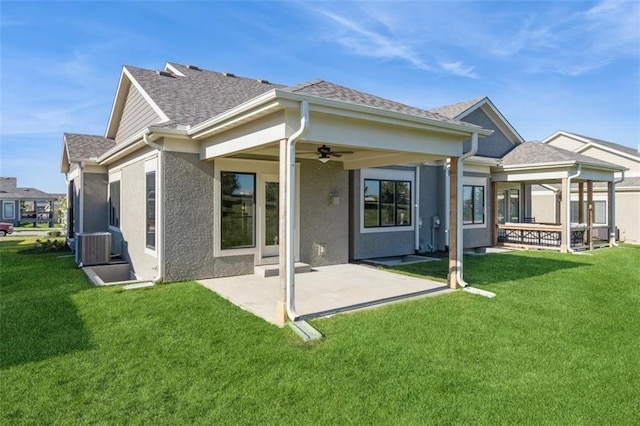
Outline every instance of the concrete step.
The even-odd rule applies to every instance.
[[[261,277],[271,277],[279,275],[279,265],[275,264],[268,264],[266,265],[255,265],[254,270],[254,274]],[[295,274],[306,273],[311,271],[310,265],[305,263],[299,262],[295,262]]]

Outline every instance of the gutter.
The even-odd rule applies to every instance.
[[[300,106],[300,126],[298,130],[287,139],[285,163],[286,176],[285,206],[286,229],[285,248],[285,271],[284,271],[286,290],[286,309],[288,318],[294,322],[298,321],[300,317],[296,311],[295,306],[295,200],[295,145],[298,139],[302,138],[307,133],[309,126],[309,105],[307,100],[302,100]]]
[[[457,158],[457,205],[456,220],[458,229],[456,237],[456,247],[457,251],[456,256],[456,281],[463,289],[463,291],[484,296],[490,298],[496,297],[494,293],[472,287],[463,279],[463,235],[464,231],[462,223],[463,221],[463,176],[464,172],[463,167],[464,160],[474,155],[478,149],[478,132],[473,132],[471,140],[471,150]]]
[[[156,198],[158,200],[157,205],[156,220],[156,231],[157,269],[158,267],[157,275],[152,281],[153,285],[162,281],[164,276],[164,200],[164,150],[162,146],[150,141],[149,136],[150,132],[148,129],[143,135],[143,143],[158,151],[157,179]]]
[[[463,220],[463,204],[462,200],[463,194],[463,163],[465,159],[475,155],[478,149],[478,134],[473,132],[471,140],[471,150],[457,158],[457,205],[456,220],[458,229],[456,237],[456,247],[457,251],[456,256],[456,280],[461,287],[468,287],[468,283],[464,282],[463,275],[463,228],[462,224]]]

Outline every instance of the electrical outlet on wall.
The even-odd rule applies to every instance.
[[[325,256],[327,251],[327,248],[326,243],[317,243],[317,255],[320,256]]]

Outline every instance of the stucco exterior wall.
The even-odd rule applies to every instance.
[[[348,172],[343,170],[340,163],[334,162],[329,162],[325,164],[315,160],[302,160],[300,176],[300,260],[314,266],[320,266],[347,263],[349,259],[349,185]],[[330,203],[330,193],[340,198],[339,204],[335,205]],[[324,254],[321,253],[320,245],[324,247]]]
[[[152,251],[146,250],[146,215],[145,158],[121,168],[120,190],[121,194],[120,217],[120,229],[109,227],[112,234],[112,251],[121,255],[131,263],[131,271],[137,279],[154,279],[157,275],[157,255]],[[105,203],[104,211],[109,211]],[[108,199],[105,191],[104,200]]]
[[[534,188],[532,192],[531,211],[531,216],[535,218],[536,222],[541,223],[554,223],[559,222],[559,218],[556,220],[556,212],[557,208],[556,203],[556,197],[553,191],[541,189],[536,189]]]
[[[638,217],[640,210],[640,191],[622,191],[618,190],[615,195],[616,199],[616,224],[619,230],[620,240],[628,243],[640,244],[640,220]]]
[[[91,173],[83,172],[82,178],[83,182],[83,209],[82,213],[83,221],[83,232],[104,232],[108,230],[108,214],[107,201],[108,175],[105,173]],[[76,231],[78,231],[79,223],[79,216],[76,214]],[[76,191],[76,203],[80,202]],[[75,205],[76,211],[80,211],[78,204]]]
[[[163,177],[164,181],[164,247],[165,281],[175,281],[253,273],[253,256],[249,262],[250,270],[247,269],[247,262],[243,262],[243,255],[236,258],[213,259],[214,194],[214,162],[200,160],[198,154],[192,154],[172,152],[165,152]]]
[[[486,129],[494,130],[494,134],[479,139],[478,146],[478,151],[476,155],[488,157],[499,158],[515,147],[486,114],[479,108],[463,118],[462,121],[478,125]],[[467,152],[470,148],[471,145],[470,140],[466,140],[464,144],[464,151]]]

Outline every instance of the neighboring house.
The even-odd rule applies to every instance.
[[[48,223],[49,227],[53,227],[56,222],[55,207],[55,202],[64,197],[64,194],[52,194],[33,188],[25,188],[17,186],[17,178],[13,177],[0,177],[0,201],[2,205],[1,221],[11,223],[16,226],[34,223]]]
[[[620,165],[628,170],[621,172],[616,172],[615,193],[615,223],[619,233],[618,238],[622,241],[640,244],[640,221],[637,216],[640,211],[640,153],[635,149],[618,144],[574,133],[559,131],[542,141],[546,144],[597,159]],[[607,197],[607,186],[601,183],[594,184],[594,207],[593,211],[594,223],[604,230],[599,233],[604,234],[610,225],[609,207]],[[551,221],[555,220],[556,211],[554,197],[554,187],[538,187],[534,196],[539,202],[538,207],[533,214]],[[580,205],[586,212],[585,201],[579,203],[579,193],[575,187],[572,194],[572,222],[582,222],[579,217]]]
[[[498,185],[524,187],[527,176],[501,165],[501,158],[527,145],[487,97],[428,111],[320,80],[288,86],[204,70],[197,67],[168,63],[161,72],[127,66],[123,67],[105,136],[64,134],[61,169],[69,184],[69,238],[77,247],[76,234],[109,231],[113,254],[128,260],[134,279],[171,281],[248,274],[258,265],[279,263],[288,289],[293,281],[293,260],[316,266],[339,264],[362,259],[448,250],[451,263],[449,285],[456,288],[462,277],[462,250],[491,246],[498,237],[496,212]],[[609,183],[618,167],[602,163],[594,177]],[[568,223],[558,227],[558,248],[570,250]],[[570,174],[575,163],[566,164],[554,180]],[[519,223],[524,217],[525,207],[516,215]],[[517,202],[526,205],[523,194]]]

